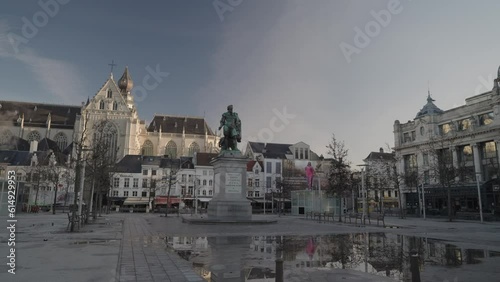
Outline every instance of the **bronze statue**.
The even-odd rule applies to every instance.
[[[223,151],[231,150],[235,151],[239,151],[236,144],[241,142],[241,121],[239,118],[237,113],[233,112],[233,106],[229,105],[227,108],[227,112],[223,114],[221,119],[220,124],[219,130],[223,129],[224,136],[219,142],[219,147],[221,147]]]

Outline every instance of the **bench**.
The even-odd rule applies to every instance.
[[[334,218],[334,212],[325,212],[324,214],[324,218],[326,221],[330,221],[329,220],[331,217],[333,223],[335,221]]]
[[[310,211],[305,213],[306,217],[307,220],[309,217],[312,219],[314,218],[314,212]]]
[[[349,219],[349,223],[352,223],[352,219],[355,219],[355,223],[356,225],[359,218],[360,222],[362,221],[362,214],[360,213],[348,213],[350,214],[345,214],[344,218],[344,222],[347,222],[347,219]]]
[[[372,214],[371,212],[368,216],[369,223],[371,224],[371,219],[376,220],[377,222],[377,226],[379,226],[379,222],[382,221],[384,228],[385,226],[385,222],[384,217],[385,217],[384,213],[380,213],[374,212]]]

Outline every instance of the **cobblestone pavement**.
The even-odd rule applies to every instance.
[[[119,265],[119,281],[127,282],[131,281],[138,282],[154,281],[169,282],[183,282],[206,281],[193,271],[190,264],[182,259],[176,254],[166,250],[166,246],[163,238],[152,232],[143,215],[131,214],[125,217],[124,228],[124,236],[121,249]]]

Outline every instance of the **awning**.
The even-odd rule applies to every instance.
[[[149,201],[149,198],[147,197],[129,197],[124,201],[123,205],[148,205]]]
[[[166,196],[156,196],[154,200],[156,205],[167,205],[167,201],[168,202],[171,204],[176,204],[181,202],[181,199],[177,197],[173,196],[168,197]]]
[[[199,201],[203,202],[207,202],[211,201],[212,198],[198,198]]]
[[[110,201],[124,201],[128,198],[126,197],[108,197],[107,199]]]
[[[276,198],[275,196],[274,201],[277,202],[291,202],[291,200],[286,198]]]
[[[259,203],[265,203],[265,200],[263,199],[248,199],[251,200],[252,202]],[[269,200],[266,202],[271,203],[271,201]]]

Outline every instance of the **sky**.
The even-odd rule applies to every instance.
[[[228,104],[233,104],[242,121],[243,141],[239,148],[244,148],[246,142],[289,143],[305,142],[319,155],[328,156],[326,147],[334,134],[337,139],[345,142],[352,165],[357,166],[371,152],[394,145],[393,125],[395,120],[406,122],[412,120],[425,103],[429,89],[437,106],[444,110],[463,105],[467,97],[491,90],[500,62],[500,36],[498,36],[500,1],[373,0],[369,1],[349,0],[281,0],[133,1],[25,0],[3,0],[0,4],[0,99],[5,100],[77,105],[96,94],[111,72],[110,62],[115,62],[113,73],[117,81],[127,65],[136,88],[132,90],[141,119],[150,122],[154,114],[205,116],[211,128],[215,130]]]

